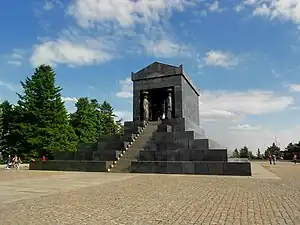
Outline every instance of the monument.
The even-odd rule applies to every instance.
[[[200,92],[185,73],[182,65],[176,66],[155,62],[139,71],[130,75],[133,82],[133,121],[124,122],[124,136],[102,136],[96,144],[86,145],[74,153],[58,152],[55,156],[55,160],[51,161],[32,164],[30,169],[69,170],[121,172],[148,173],[193,174],[230,175],[251,176],[251,165],[248,159],[229,161],[227,155],[227,149],[206,137],[204,130],[200,128],[199,105]]]
[[[207,138],[203,129],[200,128],[199,104],[200,92],[185,73],[182,65],[178,66],[169,65],[157,62],[154,63],[139,71],[130,75],[133,82],[133,122],[129,123],[125,123],[125,128],[141,126],[148,122],[151,125],[157,123],[157,130],[153,132],[151,137],[139,152],[136,160],[131,162],[130,172],[171,173],[207,174],[226,175],[251,175],[251,167],[250,163],[247,159],[231,162],[228,161],[227,150],[214,141]],[[148,104],[140,104],[146,100]],[[149,110],[149,118],[144,116],[148,114]]]

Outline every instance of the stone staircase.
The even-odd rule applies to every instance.
[[[130,169],[131,161],[137,161],[137,156],[139,152],[139,151],[143,150],[147,143],[151,138],[154,132],[157,131],[160,121],[155,121],[153,122],[149,122],[135,137],[122,152],[119,156],[113,163],[108,170],[108,172],[121,173],[129,173]]]

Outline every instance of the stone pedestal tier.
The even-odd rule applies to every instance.
[[[214,175],[249,176],[251,176],[251,164],[248,162],[223,162],[213,161],[215,162],[197,161],[192,162],[184,161],[147,161],[145,162],[141,161],[136,162],[131,162],[131,172],[136,173],[149,173],[172,174],[191,174]]]

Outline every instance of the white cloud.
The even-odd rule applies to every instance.
[[[255,90],[256,91],[238,92],[234,92],[222,91],[212,92],[206,91],[201,95],[200,100],[200,117],[206,118],[211,120],[222,119],[234,119],[240,117],[244,115],[258,115],[266,113],[270,113],[280,111],[290,106],[294,103],[294,99],[289,96],[281,96],[275,95],[275,93],[271,91]]]
[[[167,57],[184,56],[188,56],[190,55],[188,47],[182,44],[177,43],[170,40],[165,39],[165,40],[154,41],[152,40],[144,40],[142,41],[142,45],[143,45],[147,54],[152,55],[156,57]]]
[[[261,129],[261,127],[259,126],[252,126],[248,124],[238,124],[238,125],[230,127],[228,128],[232,130],[243,131],[256,131]]]
[[[210,66],[215,66],[227,68],[238,65],[240,63],[240,59],[236,56],[228,52],[224,52],[216,50],[213,50],[206,53],[206,57],[204,59],[203,57],[204,63],[205,65]]]
[[[79,100],[75,97],[62,97],[62,101],[63,101],[66,108],[69,114],[70,113],[74,113],[76,110],[75,103]]]
[[[253,15],[268,16],[266,17],[270,16],[271,12],[270,8],[265,4],[262,4],[262,5],[254,9],[256,10],[253,11]]]
[[[7,61],[7,63],[15,66],[21,66],[22,64],[22,62],[14,60],[11,60]]]
[[[43,63],[53,65],[62,64],[66,64],[70,66],[78,66],[104,63],[122,55],[124,53],[134,54],[143,53],[157,57],[190,56],[190,50],[186,45],[179,42],[172,35],[172,31],[168,21],[174,10],[181,11],[188,7],[194,7],[198,0],[137,0],[73,0],[67,8],[67,15],[76,20],[76,25],[71,28],[66,29],[56,38],[47,39],[38,44],[33,47],[33,53],[30,60],[33,65],[37,66]],[[57,0],[47,0],[44,6],[47,9],[51,9],[54,5],[58,5]]]
[[[17,86],[7,82],[1,81],[0,82],[0,86],[4,87],[12,91],[17,91],[18,90]]]
[[[208,9],[210,10],[208,11],[214,12],[218,12],[219,13],[225,10],[221,8],[220,9],[220,5],[219,1],[215,1],[214,3],[210,4]]]
[[[236,6],[235,5],[234,9],[236,12],[240,12],[241,11],[246,7],[242,4],[240,4]]]
[[[167,14],[173,9],[179,10],[183,10],[185,6],[194,6],[190,4],[197,1],[179,0],[151,0],[153,1],[145,0],[134,1],[130,0],[75,0],[73,4],[68,8],[68,13],[74,17],[80,26],[84,27],[93,26],[98,23],[107,21],[114,22],[123,27],[132,26],[136,24],[145,24],[150,23],[153,21],[158,21]]]
[[[25,60],[25,56],[27,52],[25,50],[14,48],[11,53],[5,56],[5,57],[8,61],[7,62],[8,64],[16,66],[20,66],[22,65],[24,60]]]
[[[203,118],[205,122],[211,122],[219,120],[233,120],[240,117],[241,116],[233,112],[225,111],[227,110],[212,109],[207,111],[203,110],[202,109],[200,105],[200,116],[201,120]]]
[[[300,1],[296,0],[245,0],[243,4],[245,6],[250,6],[254,8],[253,15],[258,16],[264,16],[270,19],[274,19],[287,20],[291,21],[297,24],[300,24]]]
[[[294,133],[300,131],[299,127],[290,128],[285,130],[272,130],[269,128],[263,126],[263,124],[255,125],[251,125],[251,121],[248,116],[254,115],[257,116],[269,113],[276,113],[292,107],[294,100],[291,96],[279,95],[271,91],[261,90],[252,91],[251,90],[243,92],[217,91],[213,92],[209,91],[204,91],[200,98],[200,120],[205,130],[207,136],[232,150],[235,148],[240,148],[246,145],[255,153],[257,148],[261,148],[262,151],[273,142],[275,135],[283,148],[290,142],[299,139],[298,134]]]
[[[46,41],[40,44],[34,46],[34,50],[32,55],[30,59],[31,63],[36,67],[42,64],[47,64],[55,66],[57,64],[66,64],[71,66],[84,65],[97,64],[108,61],[114,58],[114,54],[111,48],[111,43],[105,40],[99,40],[85,39],[83,37],[82,41],[76,41],[64,39],[60,39],[53,41]]]
[[[67,102],[75,102],[75,103],[79,100],[77,98],[73,97],[62,97],[62,101]]]
[[[290,84],[288,85],[289,91],[294,92],[300,92],[300,84]]]
[[[27,52],[21,49],[13,49],[12,51],[11,58],[14,59],[24,59],[24,56],[25,54]]]
[[[116,93],[116,96],[122,98],[132,98],[133,96],[133,88],[131,78],[127,78],[124,80],[120,80],[119,82],[121,87],[121,91]]]

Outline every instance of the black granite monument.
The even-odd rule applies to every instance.
[[[131,162],[131,172],[173,173],[209,174],[224,175],[251,175],[251,167],[250,163],[247,159],[231,162],[228,161],[227,150],[214,141],[207,138],[203,129],[200,128],[199,105],[200,92],[185,73],[181,64],[179,67],[155,62],[136,73],[132,73],[131,77],[133,82],[133,126],[140,126],[153,121],[161,121],[157,123],[157,130],[153,132],[144,149],[139,152],[137,161]],[[149,117],[145,117],[148,113]]]
[[[80,147],[76,153],[59,152],[55,154],[55,160],[30,164],[30,169],[65,170],[94,171],[147,173],[192,174],[227,175],[251,176],[251,165],[248,159],[228,161],[227,150],[205,136],[204,130],[200,128],[199,105],[199,91],[185,73],[181,64],[179,67],[156,62],[135,73],[130,74],[133,82],[133,121],[124,123],[124,136],[102,136],[96,144],[85,145]]]

